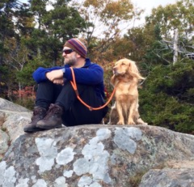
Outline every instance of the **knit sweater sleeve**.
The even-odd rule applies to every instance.
[[[51,71],[54,70],[61,69],[61,67],[57,67],[47,68],[39,67],[38,69],[33,72],[33,79],[38,83],[48,80],[46,76],[46,73]]]
[[[92,85],[96,85],[103,82],[103,70],[99,65],[95,64],[91,64],[89,67],[85,68],[73,68],[75,75],[76,82],[82,84]],[[72,74],[70,68],[66,68],[65,71],[64,76],[67,80],[71,81],[72,79]]]

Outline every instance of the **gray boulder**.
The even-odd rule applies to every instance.
[[[139,187],[194,187],[194,169],[176,169],[166,168],[161,170],[159,169],[150,170],[142,179],[142,181]]]
[[[0,155],[4,154],[8,149],[9,145],[8,147],[9,141],[9,135],[8,137],[7,133],[0,129]]]
[[[11,111],[18,112],[29,112],[29,110],[24,107],[21,106],[17,104],[15,104],[5,99],[1,98],[0,99],[0,110],[6,111],[10,111],[11,113]]]
[[[146,185],[146,173],[151,169],[160,169],[173,167],[168,163],[179,163],[189,161],[189,165],[193,164],[194,146],[194,136],[175,132],[160,127],[146,126],[124,126],[86,125],[85,126],[67,127],[34,133],[35,134],[25,134],[19,137],[12,145],[6,153],[3,159],[0,163],[0,187],[39,187],[93,187],[123,187],[138,186],[143,174],[145,179],[141,181],[141,186]],[[160,176],[158,173],[151,170],[151,177],[153,182],[150,187],[159,186]],[[165,183],[167,187],[174,178],[165,173],[169,178]],[[189,177],[193,179],[193,175],[182,175],[185,180]],[[181,167],[177,171],[177,178],[180,178]],[[193,174],[193,168],[184,168],[190,170]],[[140,181],[136,181],[138,177]]]
[[[19,105],[13,103],[7,100],[0,98],[0,158],[1,160],[4,154],[8,149],[11,143],[12,144],[20,135],[24,134],[23,129],[23,127],[29,123],[31,119],[32,112],[29,110]]]
[[[24,134],[23,128],[30,120],[32,112],[20,106],[0,98],[0,187],[133,187],[137,186],[144,187],[194,187],[194,136],[186,134],[174,132],[160,127],[138,125],[134,126],[98,125],[89,125],[64,128],[37,132],[33,134]]]

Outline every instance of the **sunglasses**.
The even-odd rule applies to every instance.
[[[73,52],[73,50],[71,49],[65,49],[61,51],[64,52],[62,53],[69,54]]]

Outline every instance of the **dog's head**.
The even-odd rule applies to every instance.
[[[122,59],[116,62],[114,67],[113,68],[113,73],[115,76],[122,75],[129,75],[133,77],[136,77],[138,79],[143,79],[145,78],[141,76],[139,72],[135,62],[131,60],[127,59]]]

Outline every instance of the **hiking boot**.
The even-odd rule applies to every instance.
[[[46,113],[46,109],[38,106],[35,106],[33,111],[33,115],[31,119],[31,121],[25,128],[24,126],[24,130],[23,128],[24,132],[30,133],[42,130],[36,127],[37,122],[41,120],[45,117]]]
[[[47,112],[46,116],[36,124],[36,127],[44,130],[50,130],[48,129],[58,128],[62,127],[62,118],[61,118],[63,111],[62,107],[59,107],[61,106],[55,104],[51,104],[48,111]]]

